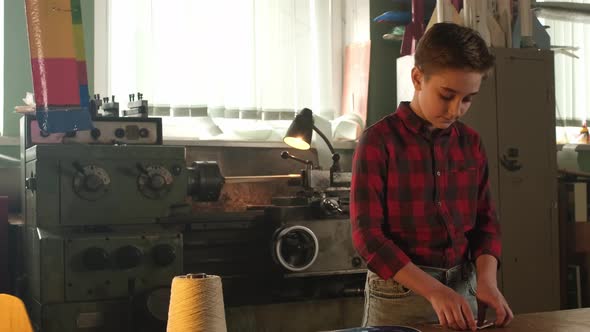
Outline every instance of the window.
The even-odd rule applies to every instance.
[[[123,106],[130,93],[141,91],[149,103],[151,115],[164,117],[164,136],[203,139],[279,140],[297,111],[305,107],[313,110],[323,131],[332,132],[331,120],[346,114],[354,119],[363,118],[366,109],[356,104],[365,100],[368,86],[368,61],[369,35],[369,0],[348,0],[344,1],[310,0],[107,0],[102,8],[96,8],[96,87],[94,92],[116,96]],[[107,22],[100,22],[99,15],[104,12]],[[367,64],[359,70],[359,63]]]
[[[568,49],[555,48],[555,81],[557,126],[563,126],[573,125],[578,126],[588,119],[590,108],[590,84],[586,81],[590,74],[590,20],[587,14],[561,14],[549,11],[545,14],[541,11],[541,23],[549,27],[547,31],[551,38],[551,46],[579,47],[579,50],[573,52],[578,58],[566,54]],[[565,0],[561,2],[569,2],[590,4],[590,0]],[[545,0],[538,0],[539,3]]]

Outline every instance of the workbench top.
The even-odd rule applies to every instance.
[[[503,328],[490,327],[480,330],[487,332],[497,331],[506,332],[586,332],[590,331],[590,308],[577,309],[549,312],[535,313],[516,315],[514,319],[508,326]],[[441,326],[420,324],[412,327],[422,332],[440,332],[455,331],[450,329],[443,329]],[[357,328],[338,330],[332,332],[363,332],[367,331],[371,332],[388,331],[392,331],[392,328],[383,327],[385,328]]]
[[[590,308],[579,309],[549,312],[516,315],[513,321],[506,328],[488,328],[481,330],[488,332],[494,331],[511,332],[583,332],[590,331]],[[422,332],[437,332],[448,331],[439,327],[431,326],[415,326]]]

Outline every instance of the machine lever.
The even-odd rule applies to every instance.
[[[309,160],[305,160],[294,156],[289,153],[290,152],[284,151],[281,153],[281,157],[284,159],[291,159],[295,160],[304,164],[312,167],[313,169],[313,162]]]
[[[83,175],[86,175],[86,172],[84,168],[79,162],[76,161],[72,163],[73,167],[80,173]]]
[[[142,174],[149,175],[149,173],[145,167],[140,163],[139,162],[135,164],[137,168]]]

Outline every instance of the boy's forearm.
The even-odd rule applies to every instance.
[[[394,277],[394,280],[398,282],[407,288],[427,299],[436,290],[444,286],[443,284],[410,262],[397,272]]]
[[[478,283],[486,283],[497,286],[497,273],[498,263],[497,259],[493,256],[488,254],[483,254],[476,259],[476,267],[477,279]]]

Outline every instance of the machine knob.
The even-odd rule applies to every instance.
[[[141,264],[142,255],[143,255],[140,249],[134,246],[128,245],[120,248],[116,250],[115,257],[115,261],[117,266],[121,269],[130,269],[136,267]]]
[[[125,130],[121,128],[117,128],[119,129],[116,129],[114,133],[117,138],[121,138],[125,137]]]
[[[354,257],[352,260],[352,266],[356,268],[360,267],[362,264],[362,259],[359,257]]]
[[[332,214],[337,212],[341,214],[343,213],[343,211],[340,206],[339,202],[334,198],[328,198],[326,197],[321,200],[321,204],[320,205],[324,211],[328,213],[328,214]]]
[[[95,174],[90,174],[84,177],[84,186],[87,191],[92,192],[96,192],[100,190],[104,185],[104,183],[103,179],[99,176]]]
[[[76,173],[73,180],[74,190],[81,198],[92,201],[98,200],[105,195],[109,190],[111,180],[107,171],[100,167],[93,165],[86,165],[84,166],[80,163],[76,161],[72,165],[77,172]]]
[[[155,174],[150,177],[149,186],[154,190],[159,190],[163,189],[166,184],[166,180],[162,175],[158,174]]]
[[[160,244],[153,247],[152,252],[152,258],[157,265],[163,267],[170,265],[176,259],[176,255],[174,247],[168,244]]]
[[[108,265],[108,261],[109,255],[104,249],[96,247],[92,247],[85,250],[83,254],[83,264],[86,269],[92,271],[97,271],[106,269]]]
[[[151,165],[149,166],[145,166],[137,162],[136,166],[140,172],[138,179],[138,188],[143,195],[151,199],[162,199],[170,190],[174,181],[173,176],[169,170],[162,166]]]
[[[31,174],[31,177],[26,178],[25,181],[25,189],[29,190],[34,191],[37,189],[37,181],[35,177]]]
[[[96,140],[97,139],[101,136],[101,132],[100,129],[96,128],[93,128],[90,133],[92,138]]]
[[[141,128],[139,131],[139,135],[141,138],[145,138],[149,136],[149,130],[145,128]]]

